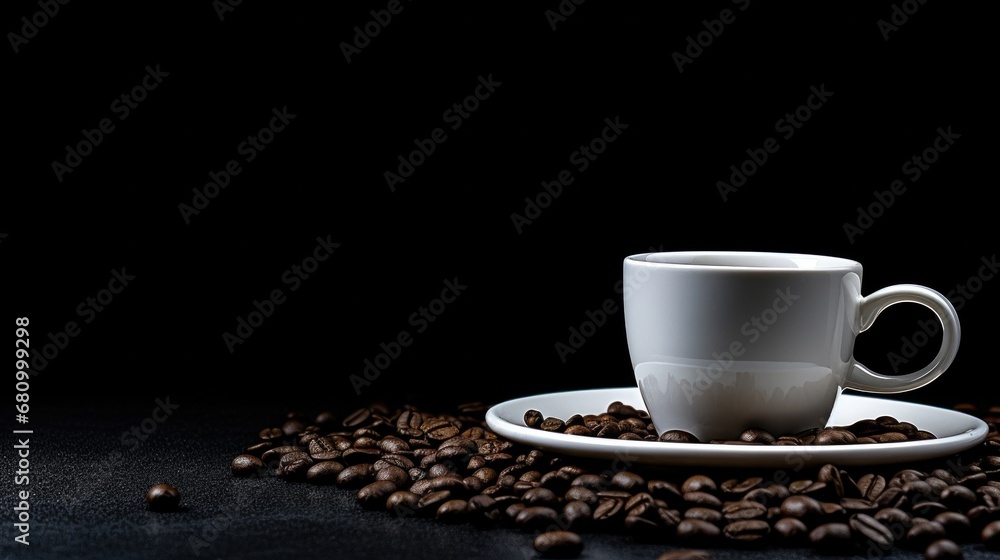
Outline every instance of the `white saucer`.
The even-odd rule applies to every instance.
[[[645,410],[638,388],[608,388],[552,393],[519,398],[495,405],[486,412],[486,422],[498,435],[523,444],[575,456],[668,466],[686,466],[796,468],[832,463],[841,466],[886,464],[926,460],[959,452],[981,443],[988,433],[988,425],[980,419],[957,411],[925,405],[849,394],[841,394],[828,424],[832,426],[849,425],[859,420],[888,415],[934,434],[936,439],[875,444],[785,446],[672,443],[610,439],[557,433],[527,427],[522,418],[528,409],[538,410],[546,417],[568,418],[574,414],[603,413],[614,400]]]

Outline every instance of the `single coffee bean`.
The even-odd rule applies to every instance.
[[[771,528],[767,521],[759,519],[743,519],[730,522],[723,527],[723,534],[729,539],[745,543],[763,540],[769,535]]]
[[[802,542],[808,536],[809,530],[805,523],[800,519],[793,517],[782,517],[773,523],[773,532],[783,540],[791,544]]]
[[[261,457],[263,453],[270,449],[274,447],[274,443],[271,441],[262,441],[257,443],[247,446],[244,451],[246,453],[257,457]]]
[[[370,420],[371,416],[371,411],[369,407],[364,407],[357,410],[346,417],[342,421],[342,425],[346,428],[356,428],[364,424]]]
[[[883,476],[875,474],[867,474],[858,479],[858,487],[861,493],[861,497],[870,500],[876,500],[879,495],[884,491],[887,483]]]
[[[923,550],[932,542],[939,539],[948,538],[944,526],[937,522],[933,521],[925,521],[920,523],[916,523],[910,527],[905,534],[903,542],[907,547],[917,550]]]
[[[684,543],[702,543],[706,544],[712,542],[720,536],[722,531],[716,524],[698,519],[684,519],[677,524],[675,531],[677,539]]]
[[[684,493],[682,497],[685,503],[691,506],[699,506],[708,507],[716,509],[721,509],[722,503],[720,499],[714,495],[710,493],[702,491],[697,491]]]
[[[581,486],[589,489],[595,492],[601,491],[607,489],[610,485],[610,481],[602,476],[597,474],[586,473],[578,476],[571,482],[571,486]]]
[[[957,484],[947,487],[940,493],[940,501],[950,509],[958,511],[964,511],[976,505],[977,499],[976,492],[962,485]]]
[[[584,425],[574,425],[566,428],[564,433],[569,435],[573,435],[591,437],[595,435],[591,429]]]
[[[820,469],[817,475],[817,481],[823,483],[832,488],[837,498],[841,498],[845,496],[844,484],[838,467],[832,464],[825,464]]]
[[[593,514],[593,510],[590,505],[586,502],[578,500],[572,500],[565,503],[562,509],[562,518],[565,522],[565,528],[574,531],[588,530],[592,524]]]
[[[697,507],[690,507],[684,511],[684,519],[697,519],[713,523],[718,524],[723,520],[723,515],[719,510],[695,506]]]
[[[619,426],[618,422],[607,422],[598,428],[595,435],[600,438],[613,439],[618,437],[623,432]]]
[[[528,409],[524,414],[523,419],[525,426],[533,428],[538,428],[544,419],[544,417],[540,411],[532,409]]]
[[[533,541],[533,547],[543,558],[575,558],[579,556],[583,549],[583,540],[578,534],[571,531],[558,530],[544,532],[535,537]]]
[[[633,472],[623,471],[613,475],[610,482],[613,487],[629,492],[633,492],[645,487],[646,485],[646,480],[640,475]]]
[[[277,465],[281,457],[286,454],[292,452],[301,452],[306,450],[299,446],[277,446],[268,450],[262,454],[261,459],[265,464],[272,464]]]
[[[238,477],[243,477],[260,476],[264,469],[264,464],[262,460],[256,456],[248,453],[236,456],[232,461],[231,466],[231,470],[234,475]]]
[[[436,515],[438,508],[443,504],[450,500],[455,499],[455,497],[451,491],[447,490],[440,490],[430,492],[420,497],[417,503],[417,514],[423,517],[430,517]]]
[[[375,471],[375,480],[383,480],[393,482],[396,486],[401,487],[407,486],[410,481],[409,473],[402,468],[394,465],[389,465]]]
[[[565,424],[561,419],[553,417],[546,417],[538,426],[541,430],[551,432],[562,432],[566,428]]]
[[[160,483],[148,488],[146,495],[146,500],[148,508],[153,511],[162,512],[177,511],[180,501],[180,495],[176,487],[168,483]]]
[[[310,466],[306,473],[305,478],[307,482],[318,485],[335,484],[338,476],[345,468],[345,465],[339,462],[330,460],[331,461],[319,461]]]
[[[399,489],[392,481],[380,480],[368,484],[359,489],[356,495],[356,499],[361,506],[365,509],[373,510],[385,508],[388,498]]]
[[[515,526],[524,530],[542,530],[558,522],[559,520],[559,514],[554,508],[543,506],[526,506],[518,512],[514,519]]]
[[[822,506],[820,502],[814,498],[802,495],[793,495],[785,499],[780,506],[782,515],[788,517],[795,517],[804,520],[818,518],[823,512]]]
[[[683,497],[676,483],[660,479],[652,479],[647,482],[647,490],[654,498],[668,500],[679,500]]]
[[[763,481],[763,477],[751,477],[744,479],[730,479],[725,481],[721,484],[719,486],[723,493],[731,495],[742,495],[759,486]]]
[[[973,533],[971,521],[966,515],[953,511],[947,511],[936,515],[930,520],[940,523],[945,529],[946,533],[951,539],[964,542],[972,539]]]
[[[373,465],[369,463],[362,463],[345,467],[341,472],[337,474],[335,482],[337,486],[347,489],[360,489],[374,480],[374,474]]]
[[[522,494],[522,499],[527,506],[543,506],[554,507],[558,504],[559,500],[557,496],[552,490],[541,487],[535,487],[529,489]]]
[[[469,506],[467,501],[462,499],[451,499],[443,503],[437,508],[436,515],[436,519],[442,522],[450,524],[457,524],[464,523],[469,517]]]
[[[285,436],[284,431],[280,428],[265,428],[259,432],[258,436],[261,441],[273,441],[283,439]]]
[[[877,546],[879,550],[888,551],[893,547],[895,540],[894,536],[891,530],[873,517],[864,513],[859,513],[852,515],[849,519],[849,527],[864,541],[869,542]]]
[[[289,480],[304,480],[308,469],[313,466],[314,461],[308,453],[304,451],[293,451],[282,455],[279,463],[277,472],[280,477]]]
[[[699,443],[698,438],[692,434],[688,432],[680,430],[667,430],[659,436],[658,441],[670,443]]]
[[[682,493],[695,492],[703,492],[713,494],[717,491],[717,485],[713,479],[704,475],[692,475],[683,482],[680,488]]]
[[[563,497],[566,502],[577,501],[583,502],[592,507],[598,503],[599,499],[596,493],[589,488],[582,486],[572,486],[567,489]]]
[[[964,557],[960,546],[953,541],[945,538],[937,540],[929,544],[924,551],[924,558],[927,560],[958,560]]]
[[[852,444],[856,443],[856,436],[848,430],[833,428],[828,428],[820,431],[816,436],[814,443],[817,445],[837,445]]]
[[[776,441],[776,437],[768,431],[758,428],[749,428],[740,434],[738,440],[749,443],[753,443],[770,444]]]
[[[824,523],[813,529],[809,534],[809,542],[816,548],[825,552],[843,552],[854,548],[855,542],[852,537],[851,527],[845,523]]]
[[[984,526],[980,534],[982,543],[987,550],[995,551],[1000,549],[1000,521],[993,521]]]
[[[609,523],[625,516],[624,503],[622,499],[616,498],[602,498],[594,509],[593,514],[593,519],[598,522],[605,523]]]
[[[747,519],[761,519],[765,517],[767,512],[767,507],[760,503],[755,501],[741,500],[742,501],[731,502],[724,505],[721,512],[726,519],[731,521]]]

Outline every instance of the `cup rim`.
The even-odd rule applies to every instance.
[[[835,256],[792,252],[755,251],[702,250],[687,251],[662,251],[638,253],[627,256],[625,260],[634,264],[660,268],[743,272],[756,271],[793,271],[798,272],[821,271],[838,271],[857,270],[861,268],[861,264],[853,260]],[[662,260],[648,260],[651,256]],[[751,264],[756,260],[757,264]]]

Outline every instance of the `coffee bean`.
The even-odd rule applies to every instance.
[[[596,505],[599,499],[596,493],[589,488],[577,485],[567,489],[563,497],[566,502],[577,501],[583,502],[592,507]]]
[[[277,446],[268,450],[262,454],[261,459],[265,464],[273,464],[277,467],[278,462],[282,456],[288,453],[305,451],[305,449],[299,446]]]
[[[759,486],[763,481],[763,477],[751,477],[744,479],[730,479],[725,481],[721,484],[719,486],[723,493],[733,495],[741,495]]]
[[[938,513],[930,520],[940,523],[945,529],[946,533],[951,539],[964,542],[971,540],[973,534],[971,521],[966,515],[952,511]]]
[[[373,481],[374,481],[374,472],[373,465],[369,463],[362,463],[345,467],[336,477],[335,482],[337,486],[347,489],[359,489]]]
[[[933,521],[924,521],[911,526],[904,536],[903,543],[908,547],[917,550],[923,550],[932,542],[936,540],[946,538],[947,536],[944,526],[937,522]]]
[[[258,436],[261,441],[273,441],[283,439],[285,436],[284,431],[280,428],[265,428],[258,433]]]
[[[277,474],[281,477],[288,480],[304,480],[308,469],[313,466],[314,462],[310,455],[304,451],[293,451],[282,455],[278,467]]]
[[[566,428],[565,423],[561,419],[552,417],[548,417],[543,420],[538,426],[541,430],[551,432],[561,432]]]
[[[953,559],[957,560],[964,557],[961,548],[954,541],[947,539],[939,539],[929,544],[924,551],[924,558],[927,560],[948,560]]]
[[[564,433],[569,435],[573,435],[591,437],[595,435],[591,429],[584,425],[576,425],[567,427]]]
[[[816,436],[814,443],[817,445],[839,445],[852,444],[856,443],[856,436],[848,430],[834,428],[822,429]]]
[[[722,508],[722,503],[719,498],[710,493],[702,491],[698,491],[694,492],[685,492],[682,497],[685,503],[691,506],[700,506],[718,509]]]
[[[169,512],[177,510],[180,502],[180,494],[176,487],[168,483],[160,483],[148,488],[146,495],[146,500],[148,508],[153,511],[162,512]]]
[[[692,434],[688,432],[680,430],[667,430],[658,437],[658,441],[672,443],[699,443],[698,438]]]
[[[450,524],[457,524],[464,523],[469,517],[469,506],[467,501],[462,499],[451,499],[443,503],[437,508],[436,515],[436,519],[442,522]]]
[[[959,511],[964,511],[976,505],[977,499],[976,492],[962,485],[955,484],[947,487],[940,493],[940,501],[951,509]]]
[[[1000,550],[1000,521],[993,521],[983,527],[983,528],[980,534],[981,540],[986,549],[994,551]]]
[[[633,472],[625,471],[614,474],[610,481],[612,486],[627,492],[632,492],[645,487],[646,483],[645,479],[640,475]]]
[[[412,429],[419,429],[419,428],[423,422],[423,418],[420,412],[411,410],[403,410],[396,419],[396,426],[397,430]]]
[[[593,515],[593,510],[588,503],[580,500],[571,500],[564,504],[562,510],[562,518],[565,523],[565,528],[570,530],[577,531],[589,529],[592,523]]]
[[[884,491],[887,483],[883,476],[869,473],[858,479],[858,486],[863,498],[870,500],[876,500],[879,495]]]
[[[721,535],[722,531],[716,524],[698,519],[683,519],[677,526],[675,531],[677,539],[683,543],[695,543],[706,544],[710,543],[716,539]]]
[[[758,519],[743,519],[728,523],[723,528],[723,534],[729,539],[741,542],[751,542],[760,541],[766,538],[769,534],[771,529],[769,524],[766,521]]]
[[[543,506],[554,507],[558,504],[559,500],[556,494],[551,489],[540,487],[528,489],[522,496],[522,499],[527,506]]]
[[[852,537],[851,529],[849,525],[845,523],[824,523],[811,530],[808,537],[810,543],[816,548],[825,552],[843,552],[855,548],[855,542]]]
[[[681,485],[680,490],[682,493],[695,492],[703,492],[713,494],[717,491],[717,485],[713,479],[704,475],[692,475],[685,480]]]
[[[319,461],[313,464],[306,472],[305,478],[310,483],[318,485],[335,484],[337,480],[338,475],[345,469],[345,465],[336,461]]]
[[[356,499],[363,508],[372,510],[385,508],[388,498],[399,489],[396,485],[390,481],[384,480],[379,480],[370,483],[359,489],[356,495]]]
[[[257,443],[247,446],[244,451],[246,453],[257,457],[261,457],[263,453],[270,449],[274,447],[274,443],[271,441],[262,441]]]
[[[737,520],[765,518],[767,511],[767,507],[758,502],[752,501],[742,500],[725,504],[721,511],[722,515],[728,520],[732,521]]]
[[[817,518],[823,513],[822,504],[814,498],[802,495],[793,495],[785,499],[780,506],[782,515],[788,517],[793,517],[805,520]]]
[[[759,428],[749,428],[740,434],[738,440],[749,443],[754,443],[769,444],[775,442],[777,438],[771,433]]]
[[[808,535],[809,529],[803,521],[794,517],[783,517],[774,522],[773,528],[774,533],[784,540],[792,544],[804,541]]]
[[[875,518],[864,513],[858,513],[850,516],[849,523],[850,528],[864,541],[872,543],[879,549],[883,551],[888,551],[893,547],[895,540],[892,531]]]
[[[541,530],[559,522],[559,514],[554,508],[543,506],[526,506],[516,514],[514,521],[516,527],[526,530]]]
[[[430,492],[421,496],[417,503],[417,514],[423,517],[430,517],[436,515],[439,507],[443,504],[455,498],[454,494],[449,490],[439,490]]]
[[[260,476],[264,469],[264,462],[259,458],[251,454],[242,454],[235,457],[231,463],[231,470],[234,475],[238,477],[243,477]]]
[[[367,407],[363,407],[345,417],[342,421],[342,425],[346,428],[355,428],[362,425],[370,420],[371,416],[371,410]]]
[[[533,539],[533,547],[542,557],[549,558],[575,558],[579,556],[583,549],[583,541],[579,534],[569,531],[562,530],[543,532]]]
[[[594,509],[593,514],[593,519],[598,522],[607,523],[624,517],[624,501],[618,498],[602,498]]]
[[[697,519],[713,523],[718,524],[723,520],[723,515],[719,510],[703,507],[690,507],[684,511],[684,519]]]

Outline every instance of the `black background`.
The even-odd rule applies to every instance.
[[[493,400],[551,390],[632,383],[621,312],[612,315],[583,346],[562,360],[555,347],[609,298],[621,303],[616,288],[625,255],[649,250],[736,249],[825,253],[858,260],[865,265],[863,292],[906,281],[948,292],[971,279],[996,250],[988,185],[993,178],[988,16],[979,9],[927,4],[885,39],[876,22],[892,17],[892,4],[781,6],[721,2],[687,7],[587,3],[552,28],[544,12],[553,6],[439,6],[410,2],[348,63],[342,49],[383,5],[265,7],[247,3],[222,14],[207,2],[195,9],[164,5],[66,5],[29,41],[5,53],[8,100],[6,203],[0,252],[8,285],[6,314],[30,317],[34,349],[75,320],[81,331],[35,377],[36,398],[114,402],[168,395],[191,400],[283,402],[292,408],[310,398],[333,407],[387,397]],[[908,400],[975,399],[980,392],[965,389],[990,373],[994,287],[988,280],[960,310],[964,337],[952,371]],[[916,306],[895,306],[858,340],[857,355],[876,369],[891,373],[890,358],[931,314]],[[276,288],[287,300],[231,354],[222,337]],[[437,127],[448,137],[393,193],[383,175]],[[771,136],[781,148],[725,202],[715,186]],[[187,224],[179,209],[233,158],[243,162],[241,173]],[[117,125],[79,166],[58,179],[51,166],[105,117]],[[403,329],[414,341],[359,394],[349,380]],[[511,218],[566,168],[575,180],[520,234]],[[455,277],[468,289],[420,334],[408,319]],[[294,293],[281,274],[310,255],[318,236],[341,245]],[[296,117],[248,164],[237,147],[283,107]],[[629,127],[582,173],[569,158],[616,117]],[[931,145],[940,126],[961,136],[915,183],[901,165]],[[725,8],[736,19],[680,72],[673,58]],[[907,188],[863,234],[850,238],[843,229],[899,178]],[[833,94],[787,141],[774,129],[778,120],[807,101],[811,85]],[[443,111],[475,92],[480,75],[502,84],[454,131]],[[123,121],[111,103],[142,82],[148,65],[169,74]],[[100,313],[84,316],[76,311],[123,267],[135,280]],[[5,26],[16,33],[38,5],[11,3]],[[899,372],[929,362],[937,338]]]
[[[994,16],[985,5],[927,2],[885,38],[877,22],[892,18],[894,3],[616,3],[591,0],[552,26],[545,15],[559,3],[408,3],[348,62],[342,49],[386,4],[242,3],[220,17],[212,3],[68,3],[16,51],[7,42],[3,56],[6,103],[3,200],[0,211],[0,266],[5,280],[4,321],[30,317],[31,348],[40,350],[72,320],[81,330],[31,377],[31,400],[49,414],[153,408],[156,399],[202,404],[219,417],[246,407],[342,411],[378,399],[437,403],[492,402],[541,392],[633,384],[617,287],[626,255],[653,250],[729,249],[821,253],[859,260],[865,267],[863,294],[896,283],[917,283],[948,293],[971,280],[997,252],[991,187],[995,182]],[[982,386],[995,372],[995,282],[973,280],[974,298],[958,301],[963,340],[952,369],[929,387],[890,397],[946,405],[964,401],[994,404]],[[856,356],[876,370],[891,373],[889,352],[899,352],[931,312],[912,305],[891,307],[858,341]],[[222,337],[275,289],[283,289],[286,300],[232,353]],[[715,185],[772,136],[781,147],[725,202]],[[448,137],[394,192],[383,177],[437,127]],[[243,170],[187,224],[179,209],[233,158]],[[116,127],[60,182],[52,166],[106,117]],[[566,168],[575,179],[520,233],[511,218]],[[296,116],[252,162],[245,162],[237,147],[282,108]],[[414,342],[358,392],[351,379],[404,329]],[[340,246],[294,293],[281,275],[311,254],[319,236]],[[915,182],[901,168],[948,127],[960,138]],[[629,127],[583,172],[569,158],[615,118]],[[408,319],[454,279],[468,288],[422,333]],[[850,238],[843,229],[899,178],[907,188],[862,234]],[[555,348],[609,299],[616,310],[576,352],[561,357]],[[680,71],[673,57],[727,8],[736,18]],[[88,323],[77,310],[122,268],[135,279]],[[812,86],[832,93],[788,140],[775,131],[776,122],[806,102]],[[148,65],[168,74],[123,121],[111,103],[141,83]],[[453,131],[443,112],[475,92],[481,76],[500,85]],[[40,5],[21,0],[4,4],[3,31],[19,33]],[[914,370],[931,359],[940,335],[899,371]],[[136,423],[132,414],[113,426]]]

